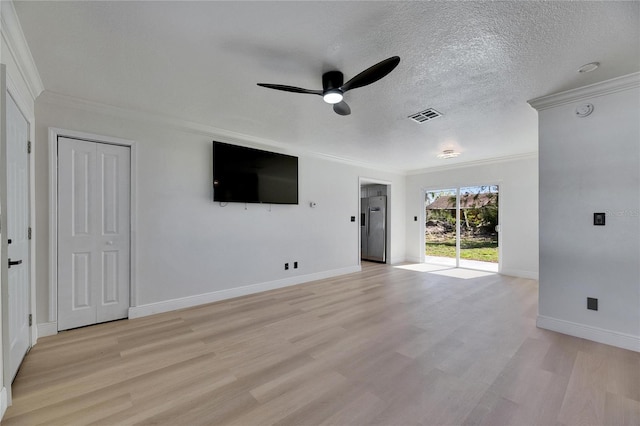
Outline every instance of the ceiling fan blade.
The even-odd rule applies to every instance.
[[[322,95],[323,92],[320,90],[312,90],[301,88],[291,86],[272,84],[257,83],[257,85],[263,87],[278,90],[297,93],[309,94]]]
[[[397,56],[393,56],[374,65],[354,77],[345,83],[340,89],[344,92],[371,84],[379,80],[389,74],[399,63],[401,59]]]
[[[346,102],[342,101],[333,105],[333,109],[337,114],[345,116],[351,114],[351,112],[350,108]]]

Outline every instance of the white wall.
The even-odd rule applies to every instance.
[[[627,77],[532,101],[532,106],[539,108],[540,168],[540,253],[539,326],[640,351],[640,90],[640,73]],[[576,106],[592,103],[595,109],[590,116],[581,119],[575,115]],[[593,226],[593,212],[607,212],[605,226]],[[599,311],[586,310],[587,297],[599,298]]]
[[[299,205],[267,205],[230,203],[224,207],[212,201],[212,140],[235,142],[200,130],[190,131],[156,120],[146,120],[131,112],[94,106],[75,108],[68,99],[62,105],[46,92],[36,101],[36,200],[38,229],[37,250],[39,259],[49,259],[48,224],[48,165],[47,128],[54,127],[127,139],[136,141],[138,158],[137,191],[137,306],[146,305],[262,283],[289,283],[324,274],[359,269],[359,221],[351,222],[349,217],[358,216],[360,192],[359,177],[364,176],[392,182],[391,210],[391,239],[392,258],[404,260],[405,213],[404,176],[360,167],[276,148],[260,147],[299,156]],[[48,265],[42,260],[37,269],[38,318],[48,318]],[[299,262],[299,269],[284,271],[284,262]],[[317,202],[317,207],[309,208],[310,201]]]
[[[407,258],[418,262],[423,251],[421,235],[423,228],[421,224],[425,206],[424,190],[433,189],[452,188],[464,186],[500,184],[499,192],[500,211],[502,270],[502,274],[531,278],[538,278],[538,166],[535,154],[524,158],[490,162],[482,164],[455,167],[410,175],[407,179]],[[414,216],[418,216],[418,221],[414,221]]]

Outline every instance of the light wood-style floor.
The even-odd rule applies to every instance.
[[[249,425],[559,425],[640,425],[640,354],[535,328],[537,282],[495,275],[464,279],[367,263],[362,272],[151,317],[115,322],[65,332],[41,340],[28,354],[14,384],[14,400],[3,421],[3,425],[25,424],[70,425],[92,424]]]

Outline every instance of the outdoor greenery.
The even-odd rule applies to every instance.
[[[461,259],[470,260],[474,260],[497,263],[498,261],[498,246],[497,242],[491,241],[465,240],[461,240]],[[426,255],[430,256],[456,258],[456,247],[455,240],[449,240],[444,242],[426,242]]]

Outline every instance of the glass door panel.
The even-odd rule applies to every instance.
[[[460,224],[460,255],[459,266],[467,268],[498,272],[499,251],[498,242],[498,231],[499,189],[497,185],[489,185],[485,186],[473,186],[460,188],[459,210]]]
[[[425,263],[431,263],[457,267],[457,188],[452,189],[443,189],[431,191],[427,191],[425,197]]]

